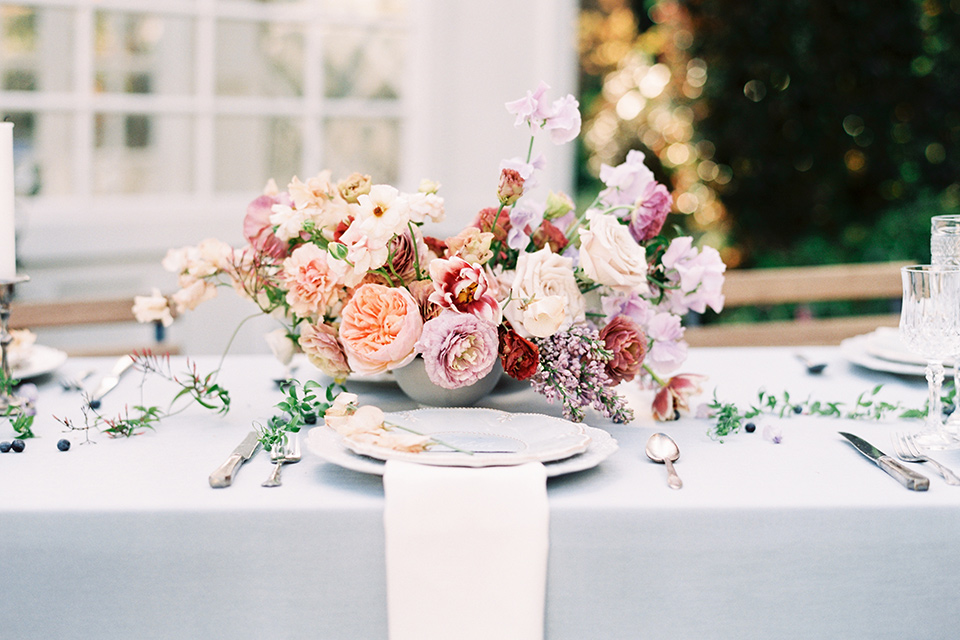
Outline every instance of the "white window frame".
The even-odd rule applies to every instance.
[[[0,109],[5,111],[72,110],[80,142],[71,153],[79,194],[71,197],[36,197],[19,201],[18,221],[25,218],[17,244],[23,271],[34,279],[22,289],[23,298],[56,298],[75,292],[133,296],[157,287],[170,292],[176,283],[160,269],[159,262],[166,250],[214,237],[240,245],[242,214],[263,185],[254,185],[245,193],[217,193],[214,189],[214,116],[220,112],[241,115],[286,114],[314,123],[329,115],[397,118],[400,122],[399,189],[415,190],[422,177],[440,181],[448,219],[430,230],[434,236],[452,235],[464,227],[481,208],[494,204],[500,160],[525,153],[530,132],[516,128],[503,103],[519,97],[542,80],[551,84],[550,98],[576,92],[576,0],[405,0],[409,10],[394,26],[408,34],[407,61],[399,101],[324,99],[322,68],[306,69],[303,98],[239,98],[214,95],[214,39],[217,17],[253,18],[313,24],[321,0],[257,5],[235,0],[28,0],[9,3],[40,7],[82,6],[75,28],[78,73],[74,74],[75,92],[60,94],[0,93]],[[98,9],[200,15],[195,55],[206,62],[197,69],[196,96],[96,94],[93,90],[93,15]],[[196,192],[188,195],[104,196],[92,194],[93,113],[198,113],[194,162]],[[226,295],[179,319],[173,330],[176,342],[186,353],[214,353],[223,347],[223,331],[251,312],[244,302]],[[548,189],[572,193],[575,145],[553,146],[547,136],[539,136],[535,148],[548,160],[535,196],[544,197]],[[308,126],[302,144],[303,177],[325,168],[320,127]],[[243,334],[233,345],[240,352],[266,351],[261,335]],[[305,60],[319,67],[320,56],[308,49]],[[274,176],[282,188],[291,176]]]

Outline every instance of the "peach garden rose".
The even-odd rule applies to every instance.
[[[348,362],[352,370],[362,374],[379,373],[406,365],[415,357],[414,347],[421,335],[423,324],[418,304],[407,290],[401,287],[388,287],[373,283],[360,285],[343,309],[339,333]]]

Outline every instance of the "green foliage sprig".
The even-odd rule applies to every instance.
[[[289,433],[297,433],[305,425],[315,424],[332,404],[339,393],[347,390],[342,384],[334,382],[325,387],[319,382],[311,380],[302,383],[296,380],[292,380],[281,386],[286,396],[274,406],[280,410],[279,414],[270,417],[266,425],[254,424],[260,436],[260,441],[264,449],[269,452],[276,447],[282,447],[287,441]],[[322,389],[321,393],[315,392]]]
[[[207,374],[200,373],[195,362],[187,359],[187,372],[178,375],[173,372],[168,354],[160,355],[147,350],[133,353],[134,367],[143,374],[140,385],[141,403],[126,408],[115,416],[107,416],[86,405],[83,410],[85,427],[78,427],[67,418],[54,418],[70,430],[95,428],[112,438],[140,435],[147,430],[154,430],[161,420],[177,414],[186,409],[192,403],[185,403],[175,409],[174,405],[182,398],[187,398],[204,408],[222,415],[229,411],[231,400],[228,390],[215,382],[219,369]],[[179,387],[166,409],[156,405],[147,404],[144,400],[144,384],[150,375],[164,379]]]
[[[32,400],[21,399],[24,403],[13,402],[7,406],[0,416],[5,417],[9,420],[11,426],[19,439],[26,439],[36,437],[32,430],[35,414],[35,408]],[[12,376],[7,376],[0,370],[0,395],[7,398],[15,397],[15,390],[20,381]]]
[[[921,409],[904,407],[900,402],[890,403],[877,397],[884,385],[880,384],[859,394],[849,409],[844,402],[815,400],[809,397],[801,401],[794,400],[786,389],[779,395],[771,394],[762,389],[758,391],[756,402],[743,409],[735,404],[720,401],[714,392],[713,399],[707,406],[715,420],[708,430],[708,436],[723,443],[723,438],[739,431],[747,420],[763,415],[785,418],[794,415],[809,415],[848,419],[881,420],[893,417],[903,419],[924,418],[929,410],[926,404]],[[943,397],[944,405],[952,405],[957,390],[945,385],[946,392]]]

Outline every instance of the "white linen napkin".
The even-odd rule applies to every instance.
[[[534,462],[517,466],[477,468],[434,467],[392,460],[387,462],[384,475],[387,592],[389,640],[493,640],[539,640],[543,639],[549,516],[546,491],[546,470],[542,463]]]

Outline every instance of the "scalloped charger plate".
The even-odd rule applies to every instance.
[[[357,472],[383,476],[385,468],[385,461],[356,454],[346,448],[340,435],[326,426],[318,426],[307,431],[306,447],[313,454],[329,463]],[[549,478],[594,468],[619,449],[618,443],[609,433],[601,429],[590,427],[584,427],[585,432],[592,438],[585,452],[544,464]]]
[[[386,421],[463,450],[458,451],[439,443],[422,452],[406,452],[344,438],[343,445],[355,453],[381,460],[395,459],[429,465],[477,467],[515,465],[532,461],[549,462],[566,458],[583,452],[588,448],[591,439],[583,425],[559,418],[539,414],[513,413],[487,408],[425,408],[385,414]]]

